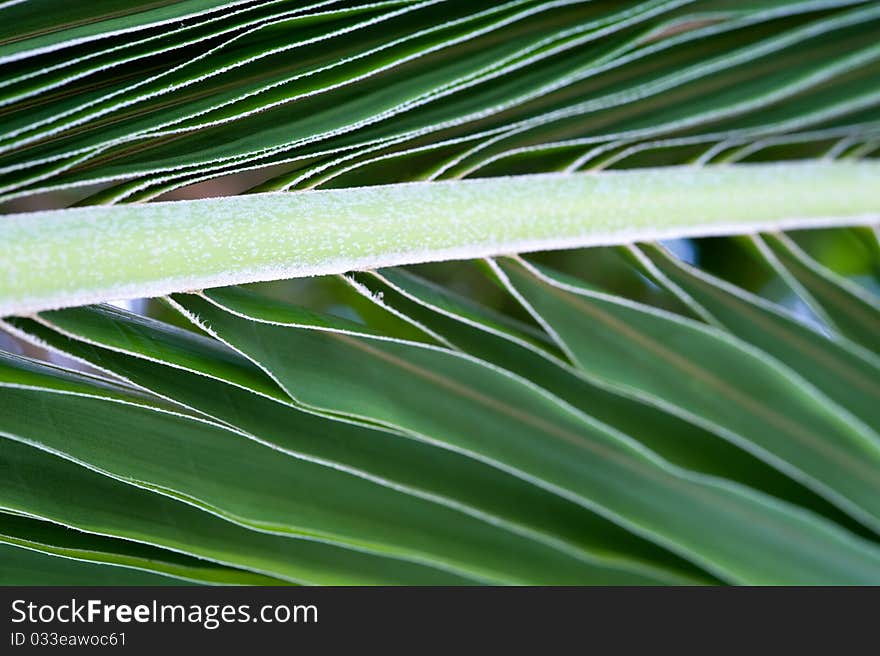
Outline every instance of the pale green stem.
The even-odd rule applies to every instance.
[[[614,172],[539,175],[459,181],[414,183],[351,189],[267,194],[138,205],[102,206],[0,216],[0,316],[115,299],[150,296],[231,284],[333,273],[411,263],[478,257],[537,250],[626,243],[684,236],[720,235],[802,227],[874,223],[880,218],[880,161],[761,164],[707,167],[674,167]]]

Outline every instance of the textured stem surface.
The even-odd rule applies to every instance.
[[[880,161],[759,164],[709,167],[676,167],[595,173],[555,174],[442,182],[423,182],[349,189],[267,194],[137,205],[100,206],[0,216],[0,315],[19,314],[114,299],[151,296],[232,284],[333,273],[411,263],[468,258],[547,249],[616,244],[675,237],[731,234],[803,227],[877,222],[880,217]]]

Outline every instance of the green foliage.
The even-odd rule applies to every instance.
[[[6,467],[0,505],[19,514],[114,538],[115,557],[133,562],[125,538],[297,583],[711,583],[867,583],[880,581],[877,491],[880,464],[878,356],[832,327],[811,328],[789,310],[680,261],[658,245],[615,250],[618,281],[628,272],[644,284],[616,294],[541,262],[504,258],[470,271],[467,289],[499,284],[520,312],[500,311],[405,269],[312,280],[312,302],[303,292],[277,287],[220,289],[169,298],[170,305],[193,323],[191,330],[108,306],[72,308],[5,320],[8,331],[94,367],[97,378],[8,355],[0,372],[0,420]],[[821,277],[824,294],[859,295],[877,323],[877,297],[839,277],[798,249],[797,261]],[[579,254],[541,256],[552,264],[588,270],[595,248]],[[60,493],[77,489],[77,504]],[[233,579],[212,569],[213,581]]]
[[[504,3],[447,0],[360,2],[182,2],[141,9],[131,2],[70,3],[30,0],[1,10],[7,36],[0,43],[0,103],[5,114],[0,129],[0,193],[9,200],[55,189],[61,200],[93,196],[87,203],[147,200],[180,187],[224,175],[252,171],[232,186],[279,190],[567,169],[720,161],[811,157],[835,147],[840,154],[876,147],[880,9],[876,2],[795,0],[740,2],[725,0],[560,1],[514,0]]]
[[[871,226],[797,230],[808,225],[869,223],[878,217],[875,152],[880,144],[880,3],[849,0],[440,1],[328,2],[186,0],[171,3],[25,1],[0,7],[0,200],[13,216],[0,216],[0,303],[5,349],[0,352],[0,584],[805,584],[880,584],[880,242]],[[140,205],[143,201],[316,189],[324,192]],[[164,294],[139,313],[93,301]],[[650,239],[766,230],[763,234],[650,243]],[[318,273],[340,274],[227,288],[219,285]],[[513,251],[588,244],[595,248],[496,257]],[[445,258],[486,258],[402,268],[391,265]],[[459,180],[534,173],[551,175],[473,182]]]

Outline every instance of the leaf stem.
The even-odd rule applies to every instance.
[[[421,182],[347,189],[265,194],[135,205],[98,206],[0,216],[0,315],[21,314],[112,299],[152,296],[224,285],[334,273],[412,263],[480,257],[548,249],[617,244],[687,236],[721,235],[809,227],[874,223],[880,220],[880,161],[753,164],[707,167],[672,167],[591,173],[533,175],[443,182]]]

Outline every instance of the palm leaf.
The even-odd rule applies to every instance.
[[[3,204],[0,273],[0,582],[7,584],[567,584],[880,584],[880,395],[878,193],[880,7],[876,2],[795,0],[744,3],[721,0],[564,1],[208,2],[75,4],[30,0],[0,7],[0,200]]]

